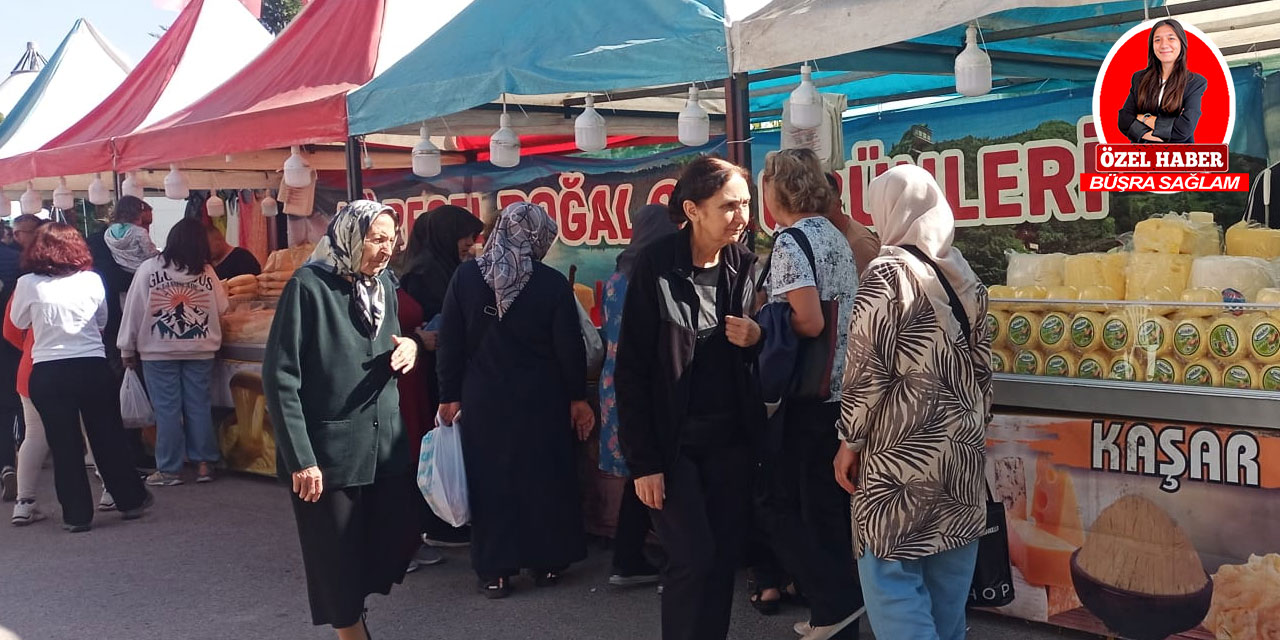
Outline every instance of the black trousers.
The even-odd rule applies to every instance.
[[[120,413],[118,385],[114,385],[105,358],[76,358],[34,364],[30,379],[30,397],[43,422],[49,447],[53,457],[56,493],[62,508],[64,522],[71,525],[85,525],[92,522],[94,505],[84,464],[84,438],[81,434],[81,420],[103,482],[121,510],[135,509],[144,502],[146,491],[130,460]]]
[[[17,439],[19,423],[20,407],[16,408],[2,407],[0,411],[0,470],[10,466],[16,468],[16,461]]]
[[[665,498],[663,509],[651,511],[653,520],[667,556],[662,572],[662,640],[713,640],[726,638],[731,614],[736,570],[741,564],[750,516],[752,455],[746,443],[702,448],[685,447],[676,462],[665,474]]]
[[[762,516],[774,550],[784,569],[796,578],[810,604],[812,626],[827,626],[840,622],[863,606],[863,598],[852,553],[852,537],[849,495],[834,481],[833,460],[840,445],[834,426],[839,416],[839,402],[826,403],[791,403],[785,409],[781,454],[767,467]],[[837,638],[857,638],[856,625],[842,632]]]
[[[647,509],[637,496],[633,479],[628,478],[621,499],[614,541],[614,551],[612,563],[613,570],[623,575],[639,575],[652,572],[652,566],[644,555],[644,546],[648,533],[652,528],[652,520]]]

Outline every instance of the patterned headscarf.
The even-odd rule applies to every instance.
[[[534,262],[542,260],[557,237],[558,226],[541,206],[528,203],[516,203],[509,206],[501,213],[483,254],[476,261],[485,280],[495,293],[498,316],[501,320],[532,277]]]
[[[346,204],[330,222],[326,234],[318,243],[308,263],[319,267],[353,281],[353,301],[371,334],[377,336],[385,315],[385,298],[380,274],[368,275],[359,272],[363,256],[363,242],[374,220],[384,213],[395,215],[394,210],[377,202],[366,200],[358,200]]]

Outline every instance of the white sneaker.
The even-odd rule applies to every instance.
[[[103,512],[115,511],[117,507],[114,499],[109,492],[104,490],[98,503],[97,508],[98,511]]]
[[[845,619],[840,622],[833,625],[818,627],[814,627],[810,626],[810,631],[802,636],[803,640],[828,640],[850,625],[853,624],[858,624],[858,618],[862,616],[865,612],[865,606],[856,611]],[[796,630],[799,631],[799,625],[796,625]]]
[[[27,500],[18,500],[14,507],[11,522],[14,526],[26,526],[44,519],[46,516],[38,509],[34,500]]]
[[[799,636],[805,636],[812,632],[813,628],[808,621],[801,621],[793,624],[793,629]]]

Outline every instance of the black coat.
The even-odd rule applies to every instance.
[[[697,338],[694,321],[700,305],[694,285],[690,229],[686,229],[656,242],[638,256],[627,290],[618,345],[615,381],[619,421],[619,437],[625,459],[634,478],[667,471],[679,453],[680,435],[690,407],[690,377],[684,374],[691,369]],[[726,375],[732,375],[747,433],[755,440],[763,434],[766,416],[756,368],[759,344],[753,349],[734,349],[734,363]],[[752,270],[757,257],[740,244],[731,244],[721,251],[722,272],[730,293],[728,314],[742,317],[750,309],[754,291]]]
[[[1139,113],[1136,105],[1138,86],[1146,69],[1133,73],[1129,95],[1118,115],[1118,128],[1132,143],[1151,143],[1143,138],[1149,131],[1166,143],[1194,143],[1195,128],[1201,115],[1201,102],[1208,83],[1205,77],[1191,71],[1184,92],[1181,112],[1175,113],[1158,112],[1151,115],[1156,115],[1156,125],[1154,130],[1137,120]]]
[[[119,355],[117,340],[122,318],[122,296],[129,291],[134,274],[124,269],[116,262],[105,240],[105,230],[89,236],[87,242],[94,264],[94,271],[98,273],[103,280],[108,311],[108,322],[103,333],[104,345],[109,359],[118,361]]]

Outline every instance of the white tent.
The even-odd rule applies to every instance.
[[[39,52],[35,42],[28,42],[24,53],[9,75],[0,84],[0,116],[8,114],[27,91],[47,61]]]

